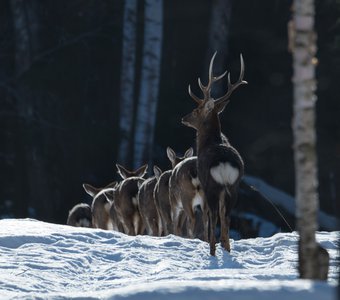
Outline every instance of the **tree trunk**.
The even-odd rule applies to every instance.
[[[208,36],[208,47],[206,57],[205,69],[203,74],[205,79],[208,73],[208,69],[212,55],[216,51],[220,54],[216,58],[217,62],[214,67],[214,74],[222,74],[226,70],[228,50],[228,43],[230,27],[231,19],[232,0],[213,0],[211,6],[210,26]],[[215,97],[221,96],[221,95],[225,89],[225,82],[217,82],[212,92],[212,96]]]
[[[36,125],[35,119],[36,117],[35,112],[39,103],[39,96],[35,94],[27,85],[25,76],[22,75],[29,71],[34,59],[41,47],[40,42],[40,20],[38,14],[39,1],[33,0],[28,1],[22,0],[11,0],[10,3],[13,16],[13,25],[15,37],[15,69],[16,77],[15,88],[18,96],[16,100],[16,109],[19,116],[17,126],[15,146],[16,157],[15,166],[16,164],[17,200],[18,210],[22,217],[37,217],[51,220],[53,213],[53,196],[50,191],[48,185],[46,154],[44,151],[46,148],[45,138],[43,128]]]
[[[145,10],[144,39],[142,63],[141,80],[135,128],[134,145],[134,168],[139,167],[143,164],[152,162],[153,147],[155,126],[159,87],[160,75],[162,39],[163,21],[163,4],[162,0],[145,0]]]
[[[317,218],[318,204],[318,190],[317,167],[315,122],[316,82],[315,78],[316,52],[316,35],[314,31],[314,0],[294,0],[294,8],[293,18],[289,25],[290,43],[289,41],[290,48],[293,54],[293,94],[294,98],[293,113],[293,120],[292,124],[294,140],[294,149],[296,196],[296,207],[297,227],[300,236],[299,245],[299,270],[301,278],[318,279],[327,280],[328,271],[329,257],[327,251],[317,244],[315,236],[315,232],[318,228]]]
[[[121,78],[120,107],[120,117],[119,124],[120,138],[117,161],[124,166],[128,166],[132,164],[131,158],[132,152],[133,126],[134,114],[135,78],[136,56],[136,44],[137,0],[125,0],[123,28],[123,42],[122,55]]]

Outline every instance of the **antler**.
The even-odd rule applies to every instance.
[[[238,80],[235,84],[231,84],[230,75],[231,74],[226,71],[222,74],[219,76],[213,76],[212,72],[213,64],[217,52],[215,52],[211,60],[209,67],[209,79],[208,83],[205,87],[201,81],[199,77],[198,80],[198,84],[202,92],[203,92],[204,98],[202,99],[197,96],[193,93],[192,93],[190,85],[188,87],[188,91],[190,96],[199,104],[203,102],[207,101],[212,98],[211,97],[210,92],[211,94],[211,88],[213,83],[216,82],[221,79],[228,73],[228,92],[223,96],[215,100],[216,104],[223,102],[223,101],[228,100],[234,90],[239,86],[243,84],[247,84],[247,82],[243,80],[244,74],[244,63],[243,59],[242,54],[240,55],[241,65],[240,75]]]
[[[188,91],[190,96],[199,104],[205,101],[208,101],[211,97],[210,95],[212,84],[217,81],[223,78],[227,73],[227,71],[226,71],[222,74],[219,76],[213,76],[212,72],[213,64],[217,51],[216,51],[213,56],[210,62],[209,69],[209,80],[207,85],[205,87],[202,83],[199,77],[198,80],[198,84],[202,92],[203,92],[204,98],[202,99],[198,97],[194,94],[192,93],[190,85],[189,84]]]
[[[244,74],[244,63],[242,54],[240,54],[240,60],[241,64],[240,73],[239,79],[233,85],[231,82],[230,77],[230,73],[228,73],[228,89],[227,93],[223,96],[215,100],[215,103],[218,104],[225,101],[229,99],[234,90],[236,90],[239,86],[243,84],[247,84],[248,82],[243,80]]]

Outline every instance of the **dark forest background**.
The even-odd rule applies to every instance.
[[[32,217],[51,222],[65,223],[69,209],[77,203],[90,201],[81,184],[87,182],[97,186],[104,186],[114,179],[118,179],[115,166],[117,161],[121,133],[119,129],[120,113],[122,58],[123,53],[124,1],[66,0],[5,0],[0,2],[0,144],[0,215],[4,217]],[[292,57],[288,51],[287,24],[291,16],[291,0],[253,0],[227,1],[230,11],[225,24],[220,25],[227,41],[221,49],[211,49],[211,25],[213,7],[220,1],[200,0],[163,0],[161,63],[156,119],[153,143],[145,159],[165,170],[170,168],[165,149],[170,145],[178,154],[195,145],[195,132],[181,124],[180,119],[196,106],[186,91],[189,83],[197,93],[197,77],[201,77],[205,83],[207,64],[214,50],[218,51],[216,64],[223,64],[232,74],[232,79],[236,80],[239,70],[239,53],[243,54],[246,68],[245,78],[249,83],[234,94],[231,102],[221,117],[223,131],[244,158],[246,174],[258,177],[275,187],[294,195],[294,175],[291,122],[292,116]],[[318,0],[316,4],[316,31],[318,35],[317,101],[317,128],[320,207],[327,213],[334,214],[340,191],[340,1]],[[138,87],[143,53],[144,1],[139,1],[137,13],[136,64],[136,90]],[[127,168],[133,168],[133,157],[125,163]]]

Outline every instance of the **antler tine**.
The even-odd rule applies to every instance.
[[[219,80],[223,78],[228,72],[227,69],[224,73],[219,76],[215,77],[214,78],[214,82]]]
[[[206,86],[202,84],[201,80],[202,79],[198,78],[198,84],[204,96],[204,99],[201,99],[192,93],[190,85],[188,86],[189,95],[199,104],[210,99],[210,97],[211,87],[213,83],[221,79],[227,74],[228,74],[228,71],[226,71],[220,75],[218,76],[213,76],[213,66],[214,60],[217,54],[216,50],[212,57],[209,66],[208,83]],[[228,82],[228,89],[229,91],[229,86],[231,86],[230,79],[229,77]],[[242,70],[243,61],[242,56],[241,59],[241,68]],[[241,78],[241,75],[243,79],[243,74],[242,72],[240,76]]]
[[[216,50],[212,57],[209,66],[208,83],[205,87],[202,83],[199,77],[198,79],[198,83],[204,95],[204,100],[206,100],[210,99],[210,95],[212,84],[217,81],[221,79],[226,75],[228,71],[226,71],[222,74],[218,76],[213,76],[213,66],[215,58],[217,54],[217,52]]]
[[[214,60],[216,56],[217,52],[216,50],[212,57],[210,62],[209,69],[209,81],[207,87],[208,88],[210,89],[211,87],[212,82],[213,84],[214,78],[212,72]]]
[[[190,85],[189,84],[188,89],[189,95],[191,96],[193,100],[199,104],[204,100],[202,99],[201,99],[194,94],[192,93]]]
[[[199,77],[198,79],[198,84],[201,90],[204,91],[206,87],[203,85]]]
[[[244,83],[242,84],[247,84],[247,81],[243,81],[244,73],[244,62],[243,57],[241,52],[240,56],[240,60],[241,68],[240,72],[239,81],[241,81]]]
[[[246,83],[248,82],[243,80],[244,74],[244,63],[242,54],[240,54],[240,62],[241,66],[239,79],[233,84],[231,83],[230,74],[229,72],[228,75],[228,89],[227,93],[223,96],[215,100],[216,103],[220,103],[226,100],[230,97],[234,90],[238,88],[239,86],[243,84],[248,84]]]

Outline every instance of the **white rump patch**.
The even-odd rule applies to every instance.
[[[114,230],[113,224],[112,223],[110,219],[109,219],[107,223],[107,230]]]
[[[77,227],[90,227],[90,221],[88,219],[84,218],[82,218],[82,220],[81,218],[77,224],[76,223]]]
[[[211,175],[216,182],[223,185],[232,184],[234,184],[237,179],[239,175],[239,170],[231,165],[229,162],[224,162],[226,163],[221,163],[218,165],[210,169],[210,171]]]
[[[139,226],[140,220],[140,216],[138,212],[135,212],[133,216],[133,223],[134,229],[136,236],[138,233]]]
[[[197,188],[199,186],[200,182],[198,178],[196,177],[195,177],[191,179],[191,181],[194,187]]]
[[[183,210],[183,207],[181,202],[181,205],[177,205],[175,208],[174,214],[173,214],[172,218],[173,220],[178,218],[180,214]]]
[[[196,193],[194,199],[193,197],[192,206],[192,210],[195,211],[195,207],[198,206],[200,206],[203,212],[203,200],[200,194],[198,193]]]
[[[137,197],[132,197],[132,202],[135,207],[137,207],[138,203],[138,201]]]
[[[111,205],[111,203],[105,203],[104,208],[107,214],[109,214]]]

